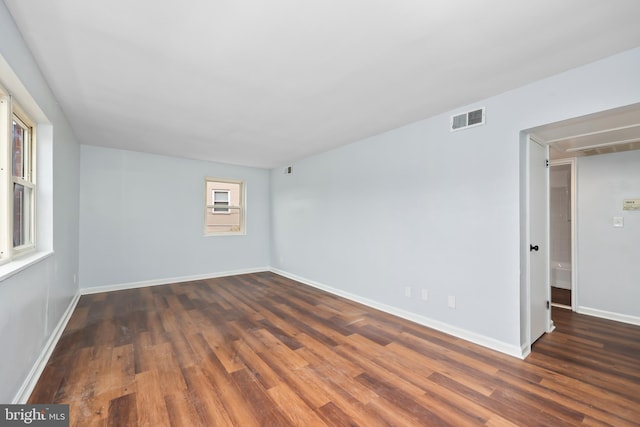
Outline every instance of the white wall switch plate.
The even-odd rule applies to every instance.
[[[407,297],[411,297],[411,287],[405,287],[405,296]]]
[[[456,303],[455,298],[455,296],[448,296],[448,307],[451,308],[455,308]]]
[[[426,289],[422,289],[421,294],[421,296],[422,300],[427,301],[428,299],[428,291]]]
[[[619,228],[624,227],[624,218],[622,217],[613,217],[613,227],[617,227]]]

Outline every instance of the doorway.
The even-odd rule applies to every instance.
[[[577,190],[578,158],[629,151],[640,150],[640,103],[625,106],[527,129],[521,132],[521,190],[525,196],[521,205],[521,282],[522,300],[521,332],[523,353],[531,350],[531,346],[540,330],[533,327],[537,322],[534,316],[539,316],[536,304],[536,297],[541,300],[542,293],[534,295],[530,293],[539,291],[532,279],[532,255],[530,251],[533,240],[529,228],[533,216],[543,214],[547,216],[549,223],[551,214],[548,204],[532,203],[530,199],[534,177],[529,173],[532,168],[528,143],[531,138],[548,148],[550,172],[551,166],[567,163],[571,165],[570,181],[571,213],[570,226],[571,230],[570,267],[561,271],[551,272],[551,265],[547,265],[545,270],[548,280],[545,288],[551,300],[552,281],[551,274],[570,276],[570,305],[565,297],[562,303],[574,311],[615,320],[628,321],[628,315],[615,312],[603,311],[595,298],[595,309],[581,305],[585,299],[583,293],[588,292],[593,298],[594,292],[598,292],[597,283],[589,283],[590,287],[585,288],[584,261],[584,250],[582,245],[579,249],[577,244],[585,245],[581,234],[579,243],[577,232]],[[545,201],[550,201],[551,183],[545,182],[548,197]],[[550,315],[547,332],[554,329],[554,323]],[[547,243],[551,241],[551,231],[547,229]],[[581,233],[584,233],[585,224],[581,219]],[[548,256],[547,261],[557,261]],[[628,294],[621,286],[624,295]],[[524,134],[529,137],[525,142]],[[583,210],[581,218],[586,214]],[[533,247],[539,246],[533,242]]]
[[[549,233],[550,253],[549,274],[551,289],[551,304],[557,307],[573,309],[575,296],[575,267],[574,244],[575,206],[575,158],[551,162],[549,177]]]

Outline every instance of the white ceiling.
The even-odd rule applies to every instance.
[[[82,143],[259,167],[273,167],[449,110],[640,45],[640,0],[270,0],[4,0]]]

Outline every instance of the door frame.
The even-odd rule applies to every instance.
[[[562,159],[550,161],[550,166],[570,165],[570,189],[571,193],[570,204],[570,217],[571,225],[570,229],[571,239],[571,310],[575,312],[578,305],[578,300],[577,291],[578,287],[577,274],[578,263],[577,250],[577,162],[575,157]],[[550,240],[550,228],[549,230],[549,242]],[[549,275],[552,273],[549,270]]]

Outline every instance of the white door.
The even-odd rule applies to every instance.
[[[530,338],[531,345],[549,329],[550,319],[549,303],[550,299],[550,291],[548,261],[548,177],[547,148],[530,139],[529,144],[529,258]]]

